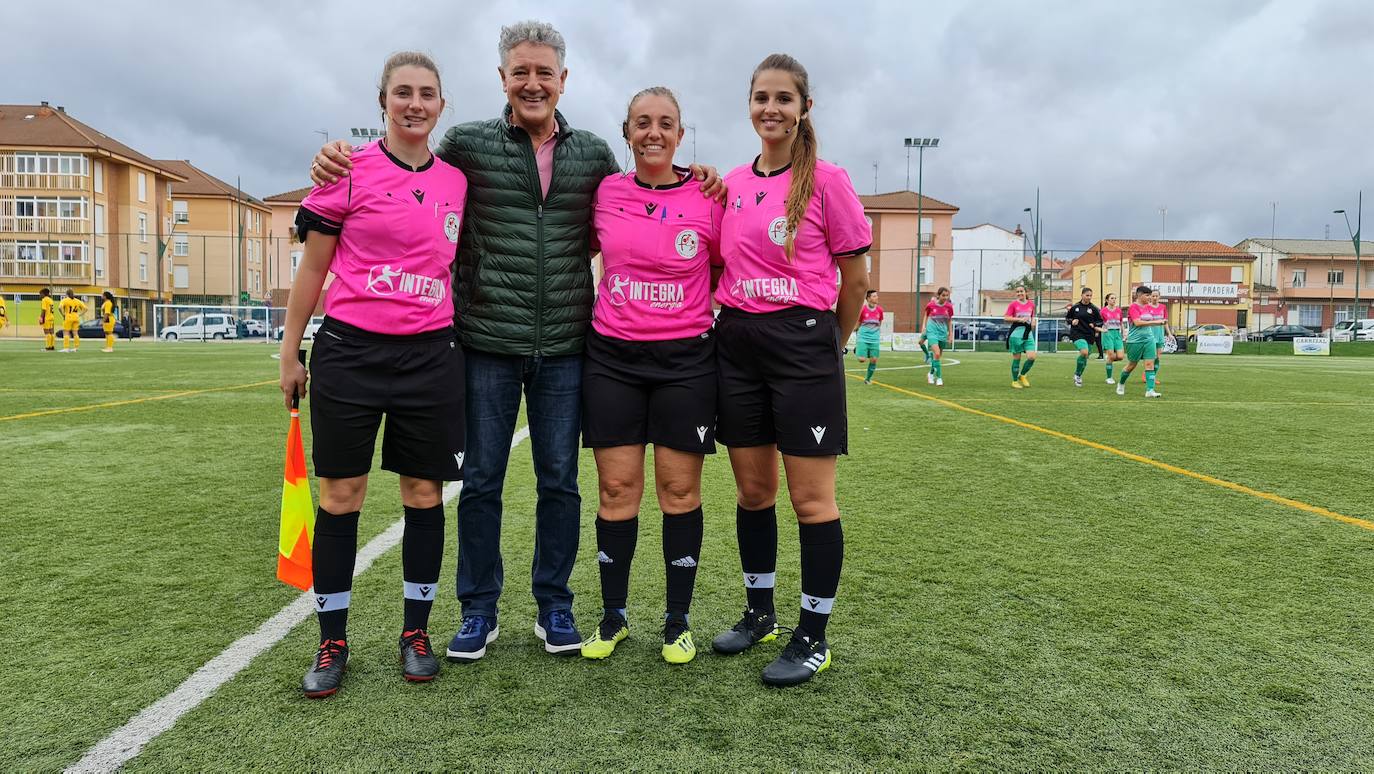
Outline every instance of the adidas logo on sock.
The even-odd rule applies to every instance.
[[[693,568],[697,566],[696,560],[692,556],[687,556],[672,561],[670,565],[686,568]]]
[[[597,557],[597,562],[605,564],[610,564],[614,561],[603,551],[599,551]]]

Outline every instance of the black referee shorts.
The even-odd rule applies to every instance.
[[[795,456],[828,456],[847,454],[847,420],[842,348],[835,313],[801,307],[760,314],[747,313],[723,307],[716,324],[718,376],[718,439],[727,447],[748,447],[775,444],[782,453]]]
[[[310,360],[309,405],[313,438],[312,457],[317,477],[347,478],[365,475],[371,470],[376,437],[383,416],[387,417],[382,446],[382,469],[425,480],[461,481],[465,439],[464,394],[464,359],[452,328],[412,335],[396,336],[373,333],[327,317],[316,335]]]
[[[690,338],[639,342],[608,337],[591,330],[588,335],[584,355],[582,395],[582,428],[584,448],[602,448],[629,445],[652,444],[690,453],[705,454],[715,453],[716,374],[715,341],[711,331]]]

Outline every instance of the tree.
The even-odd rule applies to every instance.
[[[1049,284],[1044,278],[1036,279],[1032,273],[1027,273],[1018,278],[1011,281],[1006,284],[1005,289],[1013,290],[1021,286],[1026,286],[1027,290],[1033,292],[1037,290],[1046,291],[1052,290]]]

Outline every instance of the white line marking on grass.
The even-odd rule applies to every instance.
[[[173,691],[147,707],[132,719],[89,750],[78,762],[67,768],[65,772],[114,772],[140,753],[148,743],[172,727],[182,716],[196,707],[245,668],[257,657],[283,639],[313,612],[312,593],[305,592],[259,626],[257,630],[240,638],[197,670]],[[400,542],[404,527],[404,519],[399,519],[365,546],[357,554],[354,577],[361,575],[381,556]],[[443,502],[449,503],[461,491],[461,482],[452,482],[443,488]],[[511,444],[512,449],[530,436],[527,425],[514,434]]]
[[[892,367],[878,367],[875,372],[904,370],[923,369],[930,368],[928,363],[923,365]],[[942,365],[957,365],[961,362],[956,359],[942,360]],[[855,373],[866,372],[866,367],[858,368],[846,369],[846,373]]]

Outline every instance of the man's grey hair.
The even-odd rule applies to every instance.
[[[550,47],[555,51],[559,69],[564,69],[566,46],[563,36],[549,23],[532,20],[526,20],[502,27],[498,47],[501,64],[503,68],[511,50],[523,43],[531,43]]]

